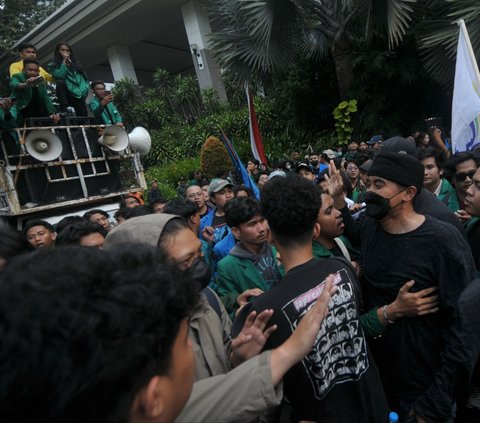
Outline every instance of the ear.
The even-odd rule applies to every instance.
[[[321,227],[320,223],[316,222],[314,225],[313,234],[313,239],[317,239],[320,235],[321,229]]]
[[[235,239],[239,240],[240,238],[240,229],[237,227],[233,227],[232,226],[231,231],[233,234],[235,238]]]
[[[439,169],[439,175],[442,176],[443,176],[443,169]]]
[[[55,241],[57,236],[57,233],[56,232],[52,232],[51,235],[52,240]]]
[[[135,397],[132,408],[132,413],[136,414],[148,419],[153,418],[159,418],[165,410],[165,403],[167,396],[165,395],[165,391],[167,383],[167,378],[159,376],[154,376],[148,383],[148,384],[139,391]]]
[[[404,198],[406,201],[410,201],[413,200],[413,199],[417,193],[417,191],[416,187],[412,186],[409,186],[405,191]]]

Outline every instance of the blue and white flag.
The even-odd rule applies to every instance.
[[[480,76],[477,64],[464,21],[460,20],[458,23],[460,27],[457,53],[452,110],[452,149],[454,153],[462,151],[471,151],[480,146]]]

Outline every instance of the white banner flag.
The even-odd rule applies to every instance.
[[[464,21],[460,20],[458,23],[460,27],[456,63],[452,109],[452,149],[454,153],[462,151],[472,151],[480,145],[480,77],[478,68],[474,54],[468,35]]]

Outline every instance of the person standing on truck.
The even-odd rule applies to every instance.
[[[29,244],[36,249],[41,248],[53,248],[55,244],[55,240],[57,235],[55,231],[53,226],[49,223],[43,220],[31,220],[33,221],[28,221],[23,230],[25,236]]]
[[[106,90],[106,86],[104,82],[99,80],[96,80],[91,83],[91,88],[95,96],[89,104],[89,108],[96,119],[101,123],[107,125],[115,125],[123,127],[124,126],[122,117],[113,102],[113,96],[111,92]]]

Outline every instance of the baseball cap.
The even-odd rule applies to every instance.
[[[225,188],[225,187],[229,186],[233,187],[234,185],[230,182],[226,180],[222,179],[216,179],[210,183],[208,190],[208,194],[211,195],[214,193],[218,192]]]
[[[372,145],[383,141],[383,139],[382,135],[374,135],[367,143],[368,145]]]
[[[310,172],[312,172],[312,169],[308,164],[304,163],[300,163],[297,165],[296,172],[299,172],[300,169],[304,168],[308,170]]]

